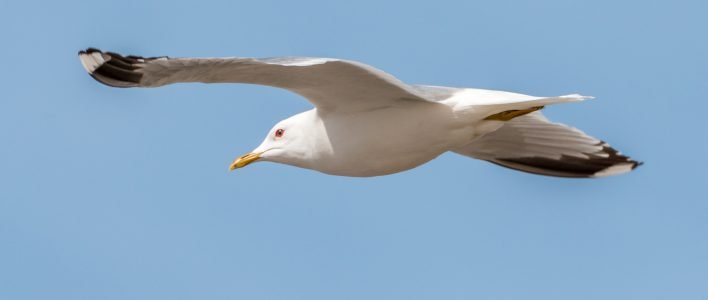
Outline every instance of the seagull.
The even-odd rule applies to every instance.
[[[314,108],[282,120],[272,127],[261,144],[252,151],[235,159],[229,168],[233,170],[255,162],[268,161],[314,170],[333,175],[363,177],[387,175],[415,168],[447,152],[487,161],[511,169],[548,176],[582,178],[604,177],[629,172],[641,164],[620,153],[608,144],[569,126],[549,121],[539,110],[549,105],[581,101],[593,98],[576,94],[553,97],[539,97],[510,92],[480,89],[406,84],[389,74],[363,63],[343,59],[300,57],[249,58],[236,57],[220,58],[186,58],[126,56],[89,47],[78,54],[82,65],[95,80],[112,87],[158,87],[170,84],[192,82],[257,84],[285,89],[300,95],[313,104]]]

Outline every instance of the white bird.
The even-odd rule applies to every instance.
[[[230,166],[231,170],[259,161],[271,161],[343,176],[377,176],[400,172],[423,164],[448,151],[494,163],[509,168],[537,174],[565,177],[600,177],[628,172],[642,164],[621,154],[604,142],[589,136],[578,130],[546,119],[539,110],[547,105],[580,101],[592,98],[575,94],[555,97],[538,97],[501,91],[406,84],[385,72],[358,62],[329,58],[283,57],[259,59],[253,58],[182,58],[125,56],[91,48],[79,52],[80,61],[91,76],[103,84],[115,87],[155,87],[182,82],[259,84],[286,89],[304,97],[314,105],[313,109],[295,115],[277,123],[268,133],[261,145],[248,154],[238,157]]]

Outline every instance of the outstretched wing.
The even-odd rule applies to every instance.
[[[169,84],[183,82],[222,83],[240,83],[264,85],[286,89],[303,96],[320,109],[341,111],[366,110],[389,106],[398,101],[428,101],[409,86],[391,75],[370,66],[357,62],[326,58],[284,57],[260,59],[252,58],[183,58],[123,56],[112,52],[103,52],[97,49],[91,48],[78,52],[82,64],[92,77],[104,84],[115,87],[156,87]]]
[[[459,154],[489,161],[509,168],[536,174],[564,177],[600,177],[621,174],[632,170],[641,164],[623,155],[606,143],[587,135],[580,130],[557,123],[552,123],[539,112],[534,112],[527,115],[515,118],[507,122],[499,129],[481,137],[468,145],[454,151]]]

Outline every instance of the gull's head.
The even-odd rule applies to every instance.
[[[254,162],[261,161],[268,161],[300,166],[305,166],[309,150],[308,135],[306,135],[307,129],[299,114],[278,123],[270,130],[264,140],[257,148],[250,152],[235,159],[230,166],[230,170],[244,167]]]

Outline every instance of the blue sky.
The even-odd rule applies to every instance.
[[[705,299],[708,295],[708,225],[705,122],[708,69],[707,6],[704,1],[449,1],[382,3],[378,1],[211,1],[0,1],[0,32],[3,39],[0,108],[0,299],[640,299]],[[347,58],[374,65],[411,83],[499,89],[538,95],[587,94],[597,98],[587,102],[546,108],[548,118],[581,128],[647,164],[631,174],[598,180],[569,180],[524,174],[448,153],[419,168],[391,176],[362,179],[330,176],[289,166],[261,163],[230,173],[226,169],[233,158],[254,148],[276,121],[309,108],[309,103],[288,92],[259,86],[184,84],[155,89],[112,89],[96,83],[82,70],[75,52],[90,46],[130,54],[150,56],[256,56],[302,55]]]

